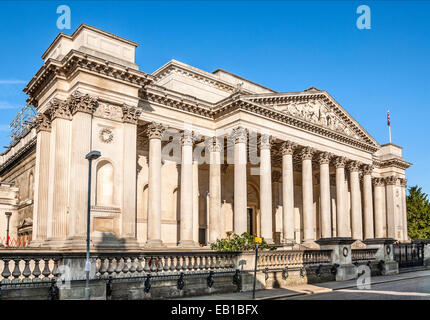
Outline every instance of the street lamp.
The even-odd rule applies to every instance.
[[[9,242],[10,244],[9,237],[9,232],[10,218],[12,214],[12,212],[5,212],[5,213],[7,220],[7,227],[6,234],[7,232],[6,237],[7,245],[5,246],[9,247]]]
[[[85,268],[86,278],[85,295],[85,299],[88,300],[90,299],[89,276],[91,268],[90,255],[90,214],[91,206],[90,208],[91,198],[91,177],[92,161],[98,159],[102,154],[98,151],[93,150],[87,154],[85,158],[89,161],[89,165],[88,186],[88,193],[87,216],[87,228],[86,251],[86,261]]]

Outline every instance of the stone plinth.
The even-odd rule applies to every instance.
[[[381,271],[382,275],[386,275],[397,274],[399,273],[398,267],[398,263],[394,259],[394,255],[393,244],[397,241],[392,238],[375,238],[373,239],[367,239],[363,241],[367,246],[367,248],[377,248],[378,250],[376,254],[376,260],[383,261],[383,265]]]

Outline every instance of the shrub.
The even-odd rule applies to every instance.
[[[210,246],[212,250],[221,251],[248,251],[255,250],[256,244],[254,240],[256,236],[250,234],[246,232],[242,233],[240,236],[231,232],[227,233],[227,238],[219,239],[214,243],[213,242]],[[268,245],[266,241],[262,237],[262,243],[258,245],[260,250],[265,250],[269,249],[274,251],[276,248]]]

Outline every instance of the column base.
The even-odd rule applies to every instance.
[[[200,247],[198,243],[192,240],[181,240],[178,245],[178,247],[182,248],[186,248],[193,249]]]
[[[144,248],[156,249],[157,248],[166,248],[166,246],[162,241],[161,239],[154,239],[152,240],[147,240],[147,241],[144,246]]]
[[[355,265],[351,264],[342,264],[344,265],[340,265],[337,269],[336,277],[336,281],[342,281],[356,279],[358,276],[357,272],[357,268]]]

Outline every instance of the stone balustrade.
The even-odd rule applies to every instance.
[[[376,260],[376,256],[378,249],[372,248],[366,248],[364,249],[352,249],[352,262],[358,262],[356,263],[365,262]]]
[[[258,260],[258,267],[271,269],[272,268],[295,267],[300,267],[312,265],[327,264],[331,263],[331,250],[304,250],[306,251],[293,250],[277,251],[268,251],[259,253]]]

